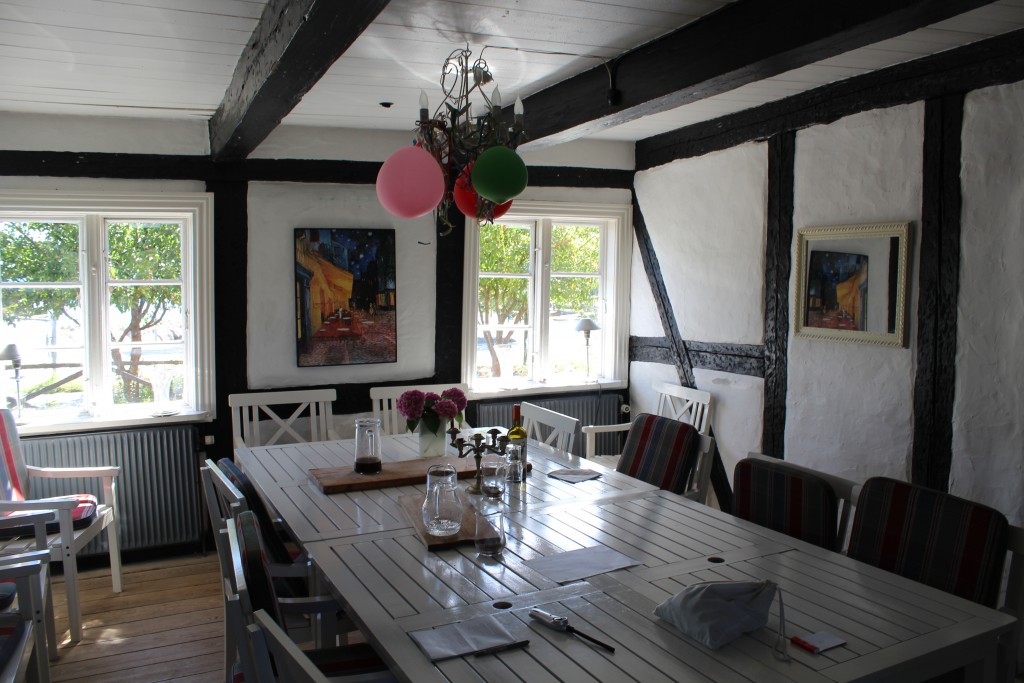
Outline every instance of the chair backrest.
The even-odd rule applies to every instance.
[[[20,446],[20,441],[13,413],[8,408],[0,409],[0,447],[2,454],[0,465],[0,499],[11,501],[20,501],[28,499],[30,493],[28,489],[29,479]]]
[[[203,490],[211,523],[211,528],[215,530],[224,528],[226,522],[240,512],[249,508],[246,497],[236,484],[232,482],[216,463],[207,458],[200,470]]]
[[[229,394],[229,403],[232,413],[232,428],[235,447],[251,447],[283,443],[325,441],[337,438],[333,424],[332,402],[336,399],[337,394],[335,389]],[[261,416],[267,417],[271,429],[276,428],[271,435],[265,437],[261,422]],[[277,413],[283,407],[297,406],[287,418]],[[304,424],[308,420],[308,429]]]
[[[406,420],[398,411],[398,400],[401,394],[409,390],[416,389],[425,393],[430,392],[441,394],[444,390],[454,387],[459,388],[464,392],[468,392],[468,385],[462,383],[448,384],[370,387],[370,396],[372,404],[373,417],[381,420],[383,434],[400,434],[407,431]]]
[[[747,457],[736,464],[733,480],[733,514],[767,528],[775,530],[830,550],[837,550],[839,546],[838,535],[839,502],[832,486],[823,478],[812,472],[791,467],[779,460]]]
[[[248,476],[231,460],[227,458],[221,458],[216,465],[223,478],[235,488],[234,492],[228,494],[224,499],[227,503],[229,512],[231,504],[236,502],[241,504],[232,516],[237,518],[237,514],[246,510],[251,510],[255,515],[262,529],[267,530],[267,535],[264,539],[267,552],[272,561],[286,564],[291,562],[291,554],[280,537],[276,534],[273,519]],[[239,501],[233,497],[238,493],[243,497]]]
[[[695,487],[694,476],[698,466],[704,439],[710,442],[710,437],[702,437],[692,425],[666,417],[640,413],[631,424],[622,455],[616,468],[620,472],[678,494],[687,494]]]
[[[298,647],[278,624],[264,610],[257,610],[253,616],[253,622],[247,628],[258,675],[258,683],[328,683],[329,679],[322,673],[307,655]],[[271,671],[271,657],[277,672],[277,677],[266,678],[267,674]]]
[[[560,451],[571,452],[579,425],[579,419],[527,402],[522,402],[521,407],[522,426],[526,430],[528,438],[532,438],[552,446]]]
[[[939,491],[884,477],[873,477],[865,481],[858,497],[848,552],[850,557],[959,596],[992,607],[996,606],[1008,545],[1009,525],[1004,515],[995,509]]]
[[[700,434],[707,435],[710,426],[711,404],[711,396],[710,392],[672,384],[664,382],[655,382],[652,387],[658,394],[657,414],[693,425]]]
[[[245,511],[236,516],[233,525],[229,525],[228,537],[234,575],[235,589],[239,595],[243,614],[249,614],[260,609],[266,610],[279,623],[281,618],[277,597],[263,545],[261,528],[252,511]]]

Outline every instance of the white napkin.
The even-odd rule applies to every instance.
[[[457,657],[491,648],[516,642],[518,640],[493,615],[467,621],[450,624],[431,629],[411,632],[409,634],[425,654],[433,661]]]
[[[526,562],[525,565],[559,583],[564,583],[640,564],[637,560],[619,552],[603,546],[597,546],[570,551],[547,557],[540,558]]]
[[[548,476],[554,478],[571,483],[577,483],[601,477],[601,473],[590,469],[560,469],[548,473]]]

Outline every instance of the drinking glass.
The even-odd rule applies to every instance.
[[[427,490],[422,508],[423,524],[428,533],[435,536],[450,536],[459,533],[461,527],[463,508],[458,492],[456,468],[451,464],[431,465],[427,473]]]
[[[517,483],[524,481],[524,476],[523,463],[521,457],[521,450],[519,446],[511,445],[506,448],[508,455],[508,461],[506,479],[509,482]]]
[[[376,418],[363,418],[355,420],[355,453],[354,472],[362,474],[371,474],[380,472],[382,468],[381,457],[381,420]]]
[[[499,498],[505,493],[508,462],[506,455],[489,453],[482,457],[480,464],[482,481],[482,493],[489,498]]]
[[[474,540],[477,551],[480,555],[495,557],[501,554],[506,545],[505,520],[500,506],[494,506],[480,505],[475,512],[476,527]]]

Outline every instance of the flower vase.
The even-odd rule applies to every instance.
[[[436,457],[445,455],[449,434],[445,431],[443,422],[438,428],[437,433],[430,431],[422,420],[418,427],[420,457]]]

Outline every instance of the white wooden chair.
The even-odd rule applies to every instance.
[[[370,393],[373,413],[373,417],[381,420],[383,434],[401,434],[406,431],[406,419],[398,412],[398,400],[401,394],[409,390],[415,389],[425,392],[432,392],[440,394],[445,390],[454,387],[460,389],[464,392],[468,392],[468,387],[465,383],[404,386],[370,387]],[[468,427],[467,423],[463,423],[462,427]]]
[[[278,443],[309,442],[335,440],[339,438],[334,429],[332,404],[338,394],[335,389],[310,390],[232,394],[228,396],[232,414],[232,427],[234,447],[247,447],[271,445]],[[265,437],[260,415],[268,417],[269,426],[278,428],[270,435]],[[287,418],[277,413],[282,407],[298,405]]]
[[[549,445],[560,451],[570,452],[574,443],[576,432],[579,427],[579,419],[527,402],[521,402],[521,410],[522,426],[526,431],[528,437]],[[550,429],[544,437],[545,427]]]
[[[691,424],[703,436],[707,436],[711,425],[712,399],[710,392],[704,391],[663,382],[655,382],[652,387],[658,393],[657,414]],[[590,425],[582,427],[585,443],[585,457],[606,466],[615,467],[619,456],[597,455],[597,434],[629,431],[632,422],[612,425]],[[699,502],[706,502],[706,496],[709,489],[710,474],[713,462],[713,448],[702,454],[695,473],[699,487],[705,498]]]
[[[70,636],[71,642],[78,642],[82,636],[82,621],[76,555],[102,531],[106,529],[113,593],[122,593],[121,563],[119,539],[119,521],[116,502],[116,478],[120,472],[118,467],[48,468],[25,466],[13,415],[9,409],[0,409],[0,439],[3,458],[0,474],[6,475],[0,495],[0,514],[7,513],[40,510],[56,511],[57,523],[50,522],[49,531],[58,530],[46,537],[52,562],[62,562],[64,573]],[[76,522],[73,518],[80,512],[91,507],[74,496],[68,496],[31,500],[31,481],[36,478],[101,478],[103,496],[96,506],[95,513]],[[23,537],[0,541],[0,555],[30,552],[36,549],[36,539]]]
[[[37,558],[0,567],[0,580],[16,582],[18,612],[0,615],[0,623],[5,629],[13,627],[14,631],[9,637],[17,638],[11,651],[10,657],[0,662],[0,683],[13,683],[28,680],[49,683],[50,675],[46,644],[39,645],[37,621],[35,615],[38,610],[37,602],[40,598],[38,590],[46,564]]]
[[[48,653],[48,660],[57,660],[56,632],[49,570],[50,554],[47,544],[46,524],[54,519],[54,510],[42,510],[10,517],[0,517],[0,529],[15,527],[31,526],[36,549],[30,552],[0,556],[0,568],[30,562],[37,562],[41,565],[33,586],[33,629],[36,653]],[[49,683],[49,666],[45,663],[37,673],[41,683]]]

